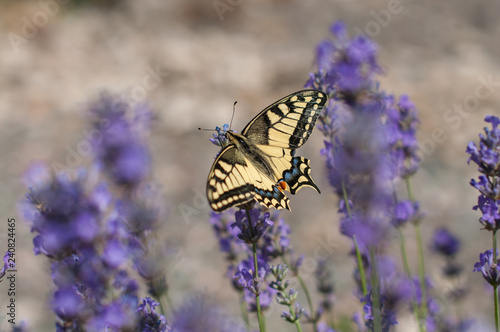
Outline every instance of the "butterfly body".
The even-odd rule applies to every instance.
[[[207,186],[207,197],[213,210],[221,212],[233,206],[245,205],[255,200],[261,204],[278,209],[286,208],[290,210],[289,200],[283,191],[287,190],[294,194],[302,187],[309,186],[320,192],[310,176],[309,162],[306,158],[295,156],[295,150],[303,144],[309,137],[313,130],[318,116],[327,99],[323,92],[315,90],[303,90],[285,97],[266,108],[253,119],[243,130],[240,135],[228,130],[225,135],[229,143],[220,153],[216,159],[209,174]]]

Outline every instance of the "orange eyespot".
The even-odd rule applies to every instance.
[[[282,192],[287,189],[287,183],[285,181],[281,180],[278,183],[278,187]]]

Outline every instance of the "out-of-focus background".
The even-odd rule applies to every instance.
[[[437,226],[446,225],[462,239],[463,249],[459,257],[466,268],[462,282],[471,291],[461,310],[480,321],[491,322],[492,302],[480,274],[471,272],[479,253],[491,247],[490,234],[479,229],[478,213],[471,211],[478,195],[467,183],[476,175],[474,166],[467,166],[466,146],[484,127],[483,118],[488,114],[500,115],[500,20],[500,1],[423,0],[413,1],[381,0],[360,1],[236,0],[107,1],[47,0],[35,1],[0,1],[0,217],[0,248],[6,249],[7,218],[16,218],[18,275],[17,320],[25,320],[38,331],[53,330],[55,318],[47,306],[52,286],[47,258],[33,256],[30,230],[15,206],[25,193],[20,180],[23,171],[34,159],[72,167],[87,160],[70,159],[84,137],[86,107],[103,89],[149,103],[158,115],[152,136],[155,179],[161,183],[169,212],[163,237],[179,250],[179,258],[171,267],[168,278],[174,304],[191,291],[203,291],[213,296],[216,302],[236,315],[237,300],[225,276],[225,265],[208,222],[209,209],[204,200],[205,180],[217,150],[208,140],[212,133],[198,131],[197,127],[212,128],[230,121],[233,101],[238,100],[233,128],[240,130],[259,111],[282,96],[301,89],[314,65],[315,44],[329,36],[329,27],[336,20],[344,20],[351,34],[365,32],[379,44],[379,61],[386,73],[380,80],[382,89],[395,95],[408,94],[416,104],[421,116],[420,138],[425,158],[414,182],[416,196],[427,215],[422,224],[426,244]],[[306,189],[291,198],[292,212],[281,213],[292,226],[292,242],[297,252],[306,254],[305,278],[314,287],[312,272],[317,252],[330,254],[335,281],[337,301],[335,313],[348,315],[361,310],[358,300],[352,295],[353,260],[348,257],[350,242],[338,232],[337,201],[326,181],[325,168],[319,152],[323,145],[321,135],[317,132],[299,152],[311,159],[313,177],[322,189],[322,195]],[[427,251],[427,272],[434,280],[436,298],[447,308],[446,284],[439,276],[443,263]],[[0,330],[10,329],[5,317],[6,288],[0,283]],[[273,331],[293,330],[278,318],[282,308],[275,307]],[[396,331],[411,331],[415,328],[409,316],[401,316]],[[156,72],[158,86],[144,85],[144,78]],[[411,241],[407,251],[415,254],[415,246]]]

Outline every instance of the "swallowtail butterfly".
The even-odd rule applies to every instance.
[[[310,176],[309,160],[303,157],[295,156],[295,150],[304,144],[312,133],[317,119],[327,100],[326,94],[317,90],[301,90],[279,100],[263,110],[238,134],[228,130],[225,134],[230,144],[226,145],[216,159],[209,173],[206,191],[209,203],[214,211],[221,212],[231,207],[245,205],[255,200],[264,206],[290,210],[289,199],[284,193],[285,189],[294,194],[303,187],[312,187],[319,193],[320,191]]]

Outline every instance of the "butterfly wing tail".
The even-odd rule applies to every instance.
[[[309,165],[309,160],[303,157],[297,156],[292,159],[292,167],[288,170],[283,171],[283,177],[288,186],[291,193],[294,194],[303,187],[311,187],[319,193],[321,193],[319,189],[310,176],[311,169]]]

